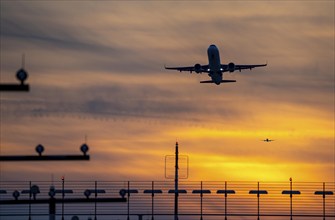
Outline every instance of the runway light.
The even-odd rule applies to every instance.
[[[130,194],[134,194],[138,193],[138,190],[134,189],[128,189],[130,190],[126,189],[121,189],[119,192],[119,193],[123,199],[127,193],[130,197]]]
[[[85,195],[88,200],[89,198],[89,197],[91,194],[90,189],[89,191],[88,189],[84,191],[84,195]]]
[[[35,149],[36,151],[39,155],[40,156],[42,156],[42,154],[44,151],[44,146],[40,144],[38,144]]]
[[[39,187],[36,185],[32,185],[30,189],[31,190],[22,190],[22,192],[20,193],[24,194],[28,194],[28,193],[33,195],[33,199],[36,200],[36,195],[40,193]]]
[[[163,190],[144,190],[143,193],[148,194],[155,194],[160,193],[161,195],[162,191]]]
[[[209,190],[193,190],[192,193],[195,194],[209,194],[212,192]]]
[[[233,190],[217,190],[217,194],[235,194],[235,191]]]
[[[281,192],[283,193],[282,194],[296,195],[301,194],[300,191],[294,190],[285,190]]]
[[[20,196],[20,192],[16,190],[15,190],[12,195],[14,195],[12,196],[16,199],[14,200],[18,200],[19,196]]]
[[[80,149],[83,153],[86,157],[87,151],[88,153],[89,148],[87,144],[82,144],[80,148]]]
[[[313,194],[318,195],[331,195],[335,194],[331,191],[315,191],[315,193]]]
[[[251,190],[250,189],[249,194],[267,194],[269,193],[265,190]]]
[[[88,200],[90,198],[88,197],[92,194],[102,194],[106,193],[106,191],[102,189],[87,189],[84,191],[84,194]]]
[[[176,190],[178,191],[174,190],[169,190],[168,193],[174,193],[185,194],[188,192],[185,190]]]
[[[54,186],[51,186],[48,194],[49,194],[50,197],[54,197],[56,194],[64,194],[65,197],[65,194],[73,194],[73,190],[66,189],[60,190],[56,190]]]

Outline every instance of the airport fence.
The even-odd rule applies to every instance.
[[[5,181],[0,182],[0,220],[27,219],[118,219],[122,220],[129,219],[175,219],[175,185],[174,181],[69,181],[62,180],[53,182],[47,181],[17,181],[13,182]],[[210,181],[180,181],[178,185],[178,219],[182,220],[201,219],[295,219],[335,219],[335,182],[252,182]]]

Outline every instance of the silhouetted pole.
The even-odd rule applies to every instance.
[[[175,203],[174,216],[174,220],[178,220],[178,195],[179,197],[178,188],[178,168],[179,170],[178,163],[178,153],[179,155],[178,148],[178,142],[176,142],[175,153]]]
[[[50,197],[49,202],[49,220],[55,220],[56,218],[55,219],[56,209],[56,199],[54,197]]]
[[[153,191],[152,196],[152,218],[150,219],[154,220],[154,181],[152,181],[152,193]]]
[[[29,193],[29,201],[32,201],[31,200],[32,194],[31,189],[32,185],[31,184],[31,180],[29,183],[29,190],[30,188]],[[27,219],[31,220],[31,203],[29,202],[29,218]]]
[[[200,220],[203,220],[203,183],[201,180],[201,192],[200,190],[201,194],[200,192],[201,202],[201,215]]]
[[[323,181],[323,220],[325,220],[325,184]]]
[[[225,220],[227,220],[227,181],[225,181]]]
[[[326,213],[325,209],[326,205],[326,195],[331,195],[335,194],[331,191],[325,191],[325,184],[323,181],[323,191],[315,191],[315,193],[313,194],[318,195],[322,195],[323,199],[323,220],[327,219],[326,218]]]
[[[300,195],[301,193],[300,191],[296,190],[295,189],[293,192],[292,187],[293,182],[291,177],[290,179],[290,190],[286,190],[282,191],[282,194],[289,194],[290,196],[290,219],[292,220],[293,218],[293,210],[292,206],[293,206],[292,202],[293,198],[293,194],[296,195]]]
[[[259,220],[260,219],[259,215],[260,217],[260,211],[259,198],[260,197],[259,192],[259,183],[258,181],[257,188],[258,191],[257,196],[257,200],[258,214],[258,218],[257,219]]]
[[[256,194],[257,196],[257,219],[259,220],[260,218],[260,194],[267,194],[269,193],[265,190],[260,190],[259,187],[259,181],[257,184],[257,190],[251,190],[250,189],[249,194]]]
[[[97,220],[97,201],[96,203],[97,199],[97,181],[95,181],[95,212],[94,217],[95,215],[94,220]]]
[[[326,196],[325,192],[326,188],[325,183],[323,183],[323,193],[322,197],[323,201],[323,220],[327,219],[326,218],[326,202],[325,199],[326,201]]]
[[[62,220],[64,220],[64,195],[65,197],[64,188],[64,176],[62,176]]]
[[[162,191],[163,190],[155,190],[154,187],[154,181],[152,181],[152,185],[151,190],[144,190],[143,193],[146,194],[151,194],[151,220],[154,220],[154,197],[156,193],[160,193],[161,195]]]
[[[130,214],[130,205],[129,207],[130,203],[129,205],[130,191],[130,182],[128,181],[127,185],[128,189],[127,187],[128,191],[127,198],[127,220],[130,220],[130,216],[129,218]]]
[[[292,210],[292,196],[293,198],[292,193],[292,178],[290,178],[290,192],[291,190],[290,197],[290,214],[291,218],[290,219],[292,220],[293,211]]]

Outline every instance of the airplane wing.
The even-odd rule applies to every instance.
[[[254,68],[259,67],[267,66],[267,64],[263,64],[249,65],[236,65],[232,63],[228,64],[222,64],[221,67],[223,71],[223,72],[227,72],[229,71],[234,72],[231,70],[238,70],[240,71],[246,69],[250,69],[250,70]]]
[[[191,73],[193,72],[200,73],[204,72],[208,73],[209,71],[209,65],[201,65],[196,64],[195,66],[181,67],[166,67],[165,65],[165,69],[172,70],[177,70],[181,72],[186,71]]]

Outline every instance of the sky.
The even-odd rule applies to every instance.
[[[163,1],[1,1],[0,27],[1,83],[16,83],[15,73],[21,66],[21,55],[25,53],[25,68],[28,72],[29,93],[1,93],[1,155],[35,155],[35,145],[42,144],[45,148],[44,155],[59,154],[80,154],[79,148],[85,141],[89,147],[90,161],[72,162],[1,162],[1,180],[48,180],[64,176],[70,180],[164,180],[165,156],[174,154],[175,142],[178,141],[180,154],[189,156],[189,180],[220,181],[287,181],[291,177],[297,181],[335,181],[334,110],[334,26],[334,1]],[[236,83],[216,85],[200,84],[199,81],[209,79],[207,75],[164,70],[164,66],[192,66],[197,63],[208,64],[207,47],[214,43],[219,49],[222,63],[249,64],[269,63],[267,67],[225,74],[225,79],[236,79]],[[260,141],[267,138],[276,140],[269,143]]]

